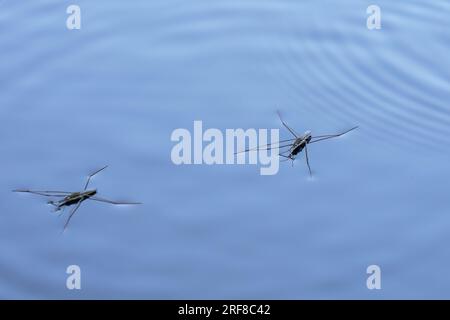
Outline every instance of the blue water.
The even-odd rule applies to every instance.
[[[450,1],[380,0],[382,29],[367,30],[366,9],[373,1],[198,0],[76,1],[81,8],[82,30],[66,29],[66,9],[73,1],[40,0],[2,0],[0,6],[0,298],[164,298],[168,299],[227,298],[301,299],[320,298],[450,298],[450,250],[449,162],[450,158]],[[276,176],[260,176],[258,166],[175,166],[170,159],[172,131],[177,128],[192,128],[194,120],[202,120],[205,128],[280,128],[283,139],[289,137],[275,114],[280,108],[287,122],[298,131],[312,130],[313,134],[334,133],[358,124],[360,129],[338,139],[309,146],[314,178],[310,180],[302,156],[294,164],[284,163]],[[118,207],[86,201],[63,234],[64,217],[58,218],[42,197],[10,192],[15,188],[80,190],[90,172],[107,164],[109,168],[94,178],[92,185],[105,198],[145,202],[140,206]],[[366,289],[366,268],[374,263],[382,269],[381,291]],[[66,267],[73,264],[81,266],[81,290],[66,289]]]

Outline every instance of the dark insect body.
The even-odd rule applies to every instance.
[[[294,137],[293,139],[281,140],[274,146],[271,144],[260,146],[259,147],[242,151],[240,152],[245,152],[261,150],[270,150],[276,148],[282,150],[286,150],[279,153],[279,156],[285,158],[285,161],[291,160],[293,166],[293,162],[300,153],[304,150],[305,152],[305,157],[309,172],[310,176],[312,176],[312,173],[309,161],[308,148],[307,146],[310,144],[328,139],[338,137],[358,128],[358,125],[352,128],[343,132],[336,134],[321,135],[317,136],[312,136],[311,131],[307,131],[301,136],[285,123],[281,116],[279,112],[277,112],[280,120],[282,124]]]
[[[55,211],[59,211],[64,209],[70,206],[75,205],[71,211],[64,226],[64,230],[66,229],[71,219],[80,206],[83,201],[90,200],[108,203],[115,205],[136,205],[141,203],[133,202],[119,202],[101,198],[97,196],[97,189],[87,190],[90,182],[91,178],[101,171],[107,168],[107,166],[102,168],[89,175],[85,185],[83,191],[78,192],[56,191],[39,191],[27,190],[23,189],[13,190],[13,192],[31,193],[37,195],[55,198],[62,198],[59,200],[51,200],[47,202],[55,207]]]

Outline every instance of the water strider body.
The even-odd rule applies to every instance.
[[[300,153],[306,148],[307,144],[311,142],[312,137],[310,131],[306,131],[305,134],[295,139],[289,149],[289,154],[288,158],[293,160]]]
[[[68,195],[61,200],[57,201],[49,201],[48,203],[55,206],[55,211],[58,211],[62,209],[67,206],[70,206],[76,204],[81,201],[82,202],[89,199],[93,197],[97,194],[97,190],[86,190],[88,191],[78,192],[74,192]]]
[[[324,140],[341,136],[357,128],[357,126],[338,134],[321,135],[317,136],[312,136],[311,131],[307,131],[302,135],[300,135],[293,129],[286,124],[282,118],[279,112],[277,112],[280,120],[285,128],[295,137],[292,139],[282,140],[277,143],[277,146],[273,146],[271,144],[260,146],[256,148],[244,150],[243,152],[255,151],[260,150],[269,150],[275,148],[282,149],[287,148],[286,150],[279,153],[279,156],[287,159],[284,160],[291,160],[293,166],[293,162],[300,153],[304,150],[305,152],[305,157],[309,172],[310,176],[312,176],[312,173],[309,161],[308,148],[307,146],[312,143],[318,142]]]
[[[77,192],[55,191],[39,191],[27,190],[23,189],[13,190],[13,192],[17,192],[30,193],[43,196],[57,198],[61,198],[61,200],[51,200],[47,202],[55,207],[55,211],[59,211],[75,204],[75,206],[70,213],[68,218],[64,226],[64,230],[66,229],[72,217],[84,201],[90,200],[108,203],[115,205],[136,205],[141,203],[133,202],[119,202],[101,198],[97,196],[97,189],[87,190],[90,182],[91,178],[101,171],[107,168],[106,166],[89,175],[83,191]]]

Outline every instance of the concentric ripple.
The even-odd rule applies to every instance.
[[[292,27],[289,43],[279,61],[285,68],[284,78],[296,94],[291,99],[299,101],[299,108],[305,108],[314,113],[319,112],[342,123],[357,123],[374,138],[396,145],[412,144],[446,149],[450,142],[450,64],[448,58],[448,41],[450,26],[448,15],[450,3],[439,1],[422,2],[416,1],[380,1],[382,24],[382,30],[368,30],[365,25],[365,7],[360,5],[358,1],[347,1],[339,5],[338,11],[330,0],[329,8],[310,14],[304,6],[293,6],[292,17],[286,23]],[[292,28],[296,16],[302,21]]]

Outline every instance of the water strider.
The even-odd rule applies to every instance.
[[[292,139],[282,140],[274,145],[279,145],[274,147],[273,144],[269,144],[250,149],[245,150],[240,152],[245,152],[261,150],[269,150],[274,148],[285,149],[283,148],[289,148],[279,153],[279,156],[286,158],[284,161],[292,160],[292,165],[298,154],[305,150],[305,157],[309,172],[310,176],[312,176],[312,173],[309,161],[308,150],[307,145],[313,143],[332,138],[338,137],[343,135],[353,130],[358,128],[358,125],[352,128],[343,132],[336,134],[321,135],[317,136],[312,136],[311,131],[307,131],[301,135],[295,132],[292,128],[287,125],[281,116],[280,112],[276,111],[283,126],[295,137]]]
[[[55,201],[51,200],[47,202],[55,207],[55,211],[59,211],[75,204],[75,206],[70,213],[64,226],[64,230],[66,229],[71,219],[80,206],[82,202],[86,200],[90,200],[108,203],[115,205],[137,205],[142,203],[132,202],[119,202],[101,198],[97,196],[97,189],[87,190],[92,177],[108,167],[106,166],[102,168],[89,175],[85,185],[83,191],[77,192],[55,191],[37,191],[20,189],[16,190],[13,190],[13,192],[17,192],[30,193],[48,197],[63,198],[60,200]]]

